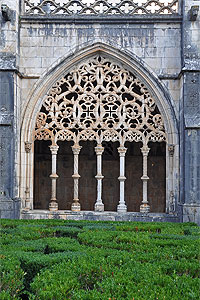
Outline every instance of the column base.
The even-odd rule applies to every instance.
[[[150,207],[147,203],[143,203],[145,204],[140,205],[140,212],[145,213],[151,212],[150,211]]]
[[[27,211],[31,210],[29,206],[28,208],[27,206],[22,209],[26,211]]]
[[[95,211],[102,212],[104,211],[104,204],[102,203],[96,203],[95,206]]]
[[[121,213],[126,212],[127,212],[127,206],[124,204],[119,204],[117,207],[117,212]]]
[[[77,212],[81,210],[81,206],[79,202],[73,202],[71,206],[71,211],[72,211],[76,212],[77,210]]]
[[[53,201],[49,203],[49,210],[52,211],[57,211],[58,209],[58,203],[55,201]]]
[[[25,200],[27,201],[25,201],[25,206],[24,210],[30,210],[31,209],[31,205],[30,201]]]

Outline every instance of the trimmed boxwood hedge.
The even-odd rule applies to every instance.
[[[25,274],[25,273],[21,267],[20,262],[16,257],[8,255],[0,255],[1,262],[0,263],[0,298],[1,300],[5,300],[20,299],[20,297],[19,297],[23,290],[24,284],[23,285]]]
[[[1,220],[1,285],[0,300],[22,299],[39,300],[63,300],[67,299],[74,300],[83,299],[88,300],[92,299],[97,300],[153,300],[157,299],[172,300],[178,300],[199,299],[200,273],[199,263],[200,255],[199,247],[200,237],[199,227],[193,223],[180,224],[166,223],[106,222],[51,220]]]

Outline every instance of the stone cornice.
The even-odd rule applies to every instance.
[[[107,16],[100,16],[102,15],[96,16],[91,16],[93,15],[88,16],[84,15],[84,16],[75,15],[71,16],[66,15],[48,16],[37,16],[33,15],[25,16],[27,15],[20,16],[20,19],[21,23],[59,23],[63,24],[67,23],[84,24],[98,23],[103,24],[128,24],[126,23],[134,24],[138,24],[161,23],[182,23],[182,16],[178,14],[168,15],[158,15],[154,14],[156,15],[147,15],[119,16],[115,15]]]

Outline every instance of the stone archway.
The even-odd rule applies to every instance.
[[[58,177],[56,173],[56,157],[59,147],[57,141],[74,141],[72,148],[74,156],[74,173],[72,176],[74,180],[74,197],[71,209],[75,211],[80,211],[79,194],[79,180],[78,157],[81,150],[80,141],[96,141],[95,151],[97,156],[97,174],[95,177],[97,180],[97,200],[95,206],[95,210],[100,211],[104,211],[104,205],[102,201],[102,156],[104,149],[101,142],[119,142],[118,150],[120,158],[120,172],[119,176],[120,188],[120,198],[118,207],[118,211],[127,211],[124,197],[125,179],[125,157],[126,151],[125,142],[142,142],[143,166],[143,173],[141,178],[143,182],[143,199],[140,210],[145,212],[150,210],[147,193],[147,183],[149,178],[147,174],[147,159],[150,148],[148,146],[148,142],[161,142],[166,141],[166,136],[163,119],[153,98],[144,84],[132,73],[119,64],[104,56],[98,54],[82,62],[70,72],[55,83],[44,100],[36,121],[36,126],[34,135],[36,140],[51,140],[52,145],[50,147],[52,158],[52,173],[50,176],[52,180],[52,189],[51,200],[49,206],[50,210],[58,210],[56,191],[56,181]]]
[[[56,195],[56,159],[58,148],[58,141],[73,141],[72,149],[74,157],[74,199],[71,209],[75,211],[80,210],[78,191],[79,184],[78,159],[81,150],[80,141],[96,141],[95,151],[97,158],[97,196],[95,210],[104,211],[104,205],[102,201],[102,155],[103,151],[102,142],[119,142],[118,152],[120,161],[120,172],[119,176],[120,196],[118,207],[118,212],[125,212],[127,209],[124,196],[125,167],[126,142],[140,142],[144,145],[140,148],[143,156],[143,173],[141,178],[143,185],[143,199],[139,211],[148,212],[150,208],[148,201],[147,185],[148,181],[147,168],[148,154],[150,149],[148,146],[149,142],[165,142],[167,146],[166,157],[166,211],[174,211],[174,182],[177,169],[174,165],[174,149],[177,153],[178,141],[173,117],[173,112],[160,88],[154,89],[155,82],[148,79],[145,74],[141,78],[142,66],[138,65],[139,72],[130,67],[130,61],[125,62],[125,56],[122,60],[109,53],[111,49],[106,53],[104,45],[98,45],[95,50],[89,51],[85,57],[78,58],[76,63],[69,68],[67,72],[62,73],[47,91],[45,95],[40,98],[40,113],[34,111],[35,124],[31,121],[32,125],[31,140],[51,140],[50,148],[52,156],[52,192],[49,210],[58,210]],[[29,199],[26,206],[31,207]],[[31,164],[29,172],[34,169]]]

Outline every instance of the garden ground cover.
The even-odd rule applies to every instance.
[[[157,299],[172,300],[182,300],[199,299],[200,275],[199,261],[200,255],[200,229],[195,223],[176,224],[169,223],[103,222],[81,221],[47,220],[1,220],[1,263],[0,267],[1,273],[1,285],[0,300],[17,300],[21,299],[28,300],[91,300],[153,300]]]

